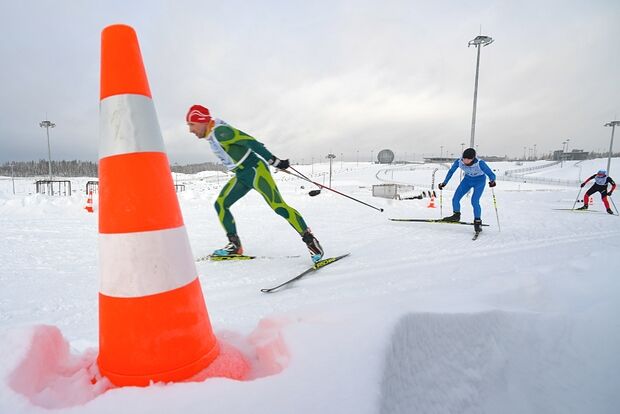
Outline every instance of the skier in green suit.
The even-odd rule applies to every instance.
[[[193,105],[185,116],[190,131],[200,139],[206,139],[214,153],[229,171],[234,172],[234,176],[222,189],[215,203],[215,208],[219,219],[226,232],[229,242],[225,247],[214,251],[213,256],[220,256],[243,255],[243,249],[230,208],[233,204],[253,189],[260,193],[274,211],[288,221],[291,226],[298,232],[307,246],[313,262],[319,262],[324,254],[323,249],[306,224],[299,212],[285,203],[272,177],[267,163],[279,169],[286,170],[289,166],[289,160],[276,158],[261,142],[241,131],[216,118],[212,118],[208,109],[199,105]]]

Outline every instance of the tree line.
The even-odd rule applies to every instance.
[[[47,160],[39,160],[37,161],[24,161],[6,162],[0,166],[0,176],[29,177],[49,177],[49,168]],[[98,164],[90,161],[71,160],[71,161],[61,160],[63,161],[51,161],[52,177],[98,177]],[[191,174],[197,173],[203,171],[225,171],[225,167],[221,164],[206,162],[205,163],[182,165],[176,165],[171,166],[171,171],[180,173]]]

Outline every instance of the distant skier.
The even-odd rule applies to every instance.
[[[486,184],[486,180],[485,173],[489,178],[489,187],[496,187],[496,176],[488,166],[485,161],[477,159],[475,149],[471,148],[467,148],[463,153],[461,159],[455,160],[442,183],[437,186],[441,190],[446,186],[454,173],[460,167],[463,171],[464,175],[463,179],[457,188],[452,199],[453,215],[448,217],[443,218],[443,221],[455,222],[460,221],[461,217],[460,208],[460,199],[473,187],[473,194],[471,200],[474,212],[474,228],[476,233],[482,231],[481,208],[479,202]]]
[[[222,189],[215,203],[215,208],[219,219],[226,232],[229,242],[225,247],[214,251],[213,256],[243,255],[243,250],[240,239],[237,234],[235,221],[230,211],[230,207],[237,201],[253,189],[262,195],[271,208],[279,215],[286,219],[289,223],[301,236],[310,252],[311,258],[314,262],[320,261],[324,253],[321,246],[306,224],[300,213],[285,203],[274,181],[266,163],[284,171],[289,167],[289,159],[281,160],[268,151],[263,144],[245,133],[227,124],[220,119],[212,118],[208,109],[199,105],[193,105],[185,116],[190,131],[200,139],[206,139],[215,154],[229,171],[234,172],[234,176]]]
[[[582,188],[591,180],[594,178],[595,182],[586,193],[584,197],[584,205],[576,210],[587,210],[590,196],[596,192],[600,192],[602,200],[609,214],[614,214],[613,210],[610,207],[607,197],[611,196],[616,187],[616,185],[612,178],[607,175],[607,170],[601,169],[595,174],[591,176],[579,186]],[[610,191],[607,190],[609,184],[613,185]]]

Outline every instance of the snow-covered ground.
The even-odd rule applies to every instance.
[[[580,188],[500,181],[495,189],[501,232],[498,225],[489,188],[483,196],[483,220],[490,225],[474,243],[469,226],[391,222],[388,217],[440,217],[440,208],[427,208],[428,200],[389,200],[371,197],[371,185],[394,181],[430,187],[433,169],[335,162],[333,188],[386,210],[382,213],[325,190],[315,197],[306,195],[314,186],[279,172],[275,175],[286,201],[301,212],[330,256],[351,251],[351,256],[274,294],[259,292],[304,270],[310,263],[304,244],[284,220],[274,214],[258,194],[252,192],[232,207],[246,253],[258,255],[301,255],[297,258],[240,262],[197,262],[197,267],[216,336],[240,349],[253,366],[248,381],[217,378],[199,382],[108,389],[105,380],[91,384],[98,343],[98,251],[97,215],[84,211],[86,178],[73,180],[73,197],[35,196],[32,181],[18,180],[14,196],[10,179],[0,179],[0,355],[0,413],[42,412],[61,407],[63,412],[106,413],[113,412],[266,413],[617,413],[620,406],[620,266],[616,259],[620,246],[620,217],[605,214],[597,196],[589,213],[553,210],[572,207]],[[201,256],[226,243],[212,205],[225,177],[206,173],[193,176],[178,174],[177,183],[187,185],[179,198],[194,255]],[[606,166],[606,160],[590,160],[536,171],[536,175],[581,180]],[[295,166],[316,181],[328,183],[327,164]],[[451,214],[450,197],[458,182],[456,173],[441,199],[443,215]],[[509,163],[490,163],[497,172],[524,167]],[[464,220],[472,220],[468,198],[462,199]],[[447,170],[437,165],[436,185]],[[611,175],[620,170],[620,160],[613,159]]]

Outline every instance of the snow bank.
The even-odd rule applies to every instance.
[[[95,362],[97,354],[96,350],[89,350],[82,355],[76,355],[71,353],[69,345],[57,327],[43,325],[39,325],[25,329],[21,332],[17,331],[9,335],[9,340],[3,342],[3,354],[10,364],[11,361],[15,366],[8,378],[8,385],[16,392],[27,398],[32,404],[46,408],[62,408],[86,403],[111,387],[107,380],[100,377]]]
[[[618,361],[613,348],[597,346],[595,337],[590,337],[586,322],[564,317],[527,313],[491,311],[482,313],[459,314],[413,313],[402,317],[394,331],[387,354],[381,387],[380,414],[405,414],[414,412],[435,413],[584,413],[588,412],[611,413],[617,408],[613,402],[620,375],[606,364],[611,361]],[[618,346],[619,339],[616,331],[609,339]],[[598,351],[597,355],[591,355],[583,350]]]
[[[96,365],[97,349],[89,349],[81,354],[72,353],[68,342],[57,327],[45,325],[12,330],[7,336],[8,340],[2,342],[2,353],[5,357],[0,369],[0,374],[6,373],[7,383],[11,390],[27,399],[32,405],[50,409],[64,408],[82,405],[114,387],[106,378],[101,376]],[[232,332],[219,333],[220,355],[210,366],[189,380],[191,382],[200,382],[210,378],[221,377],[239,380],[252,380],[280,373],[288,365],[290,356],[280,331],[286,320],[262,320],[258,327],[247,338]],[[4,389],[1,394],[12,394]],[[16,399],[15,394],[6,397]]]

